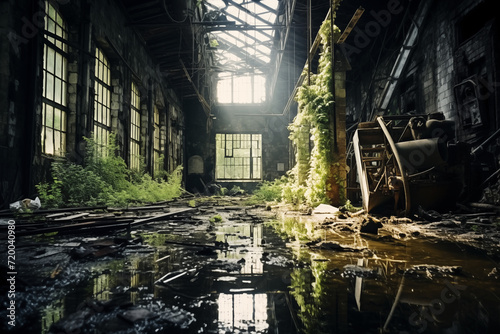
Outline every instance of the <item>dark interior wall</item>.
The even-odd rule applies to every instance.
[[[498,143],[500,85],[498,85],[499,45],[498,15],[495,9],[496,1],[490,0],[433,1],[429,0],[418,2],[413,1],[391,0],[403,9],[400,13],[389,16],[388,24],[385,28],[376,14],[388,10],[385,3],[376,8],[368,8],[358,26],[347,39],[350,48],[343,47],[351,59],[352,71],[347,73],[347,107],[350,118],[356,121],[371,121],[377,113],[390,114],[425,114],[438,112],[443,113],[447,120],[454,120],[456,127],[456,140],[469,144],[472,150],[478,149],[472,158],[472,174],[478,177],[475,181],[478,185],[498,169],[500,154]],[[389,77],[413,20],[419,13],[418,6],[427,2],[431,6],[418,32],[418,37],[399,79]],[[387,110],[377,110],[378,100],[388,80],[399,80]],[[370,27],[380,27],[370,36]],[[369,37],[363,45],[362,35]]]
[[[32,1],[22,0],[18,1],[1,1],[0,6],[0,162],[0,208],[6,207],[10,203],[30,193],[31,157],[34,148],[30,139],[33,135],[34,117],[36,105],[34,94],[37,69],[37,62],[39,55],[37,48],[39,40],[38,32],[43,25],[37,6]]]
[[[41,148],[42,110],[42,93],[44,1],[1,1],[0,6],[0,79],[0,207],[7,207],[9,203],[19,199],[36,196],[36,184],[50,177],[50,163],[56,159],[66,159],[82,164],[84,151],[84,136],[88,138],[93,130],[95,47],[101,48],[110,62],[111,74],[111,97],[112,131],[116,133],[121,155],[128,163],[129,154],[131,82],[137,83],[141,97],[141,126],[140,153],[144,156],[147,170],[152,172],[153,142],[153,110],[156,105],[162,114],[162,152],[165,157],[165,168],[171,170],[184,163],[184,118],[181,100],[157,65],[140,36],[128,23],[126,15],[116,1],[107,0],[86,2],[62,0],[52,1],[66,21],[68,28],[68,95],[66,156],[59,157],[43,154]]]
[[[495,85],[498,65],[498,27],[493,0],[463,0],[461,1],[430,1],[431,7],[422,25],[418,30],[417,40],[396,87],[386,114],[423,113],[443,112],[447,119],[454,120],[459,126],[459,139],[468,141],[472,144],[477,144],[498,128],[498,97],[499,88]],[[389,16],[388,25],[384,28],[376,14],[388,10],[384,7],[372,8],[366,11],[364,21],[360,21],[358,29],[352,32],[343,48],[351,59],[352,71],[347,73],[347,82],[348,113],[353,119],[364,121],[377,114],[377,102],[385,85],[390,79],[389,75],[396,60],[413,18],[418,14],[417,2],[397,1],[402,11]],[[463,123],[463,99],[457,99],[457,90],[456,86],[471,78],[476,81],[476,86],[482,86],[477,82],[482,80],[485,92],[480,93],[480,106],[485,121],[482,126],[473,127]],[[370,27],[380,27],[377,34],[369,35]],[[363,34],[367,37],[366,44],[361,44]]]

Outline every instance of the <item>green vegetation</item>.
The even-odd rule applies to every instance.
[[[222,221],[222,216],[218,215],[214,215],[214,216],[209,219],[209,220],[211,223],[220,222]]]
[[[333,109],[335,104],[333,91],[331,31],[330,20],[325,20],[322,25],[319,32],[322,39],[320,59],[317,74],[311,74],[311,85],[305,84],[300,88],[296,97],[299,111],[293,122],[289,127],[290,133],[290,138],[295,144],[297,151],[296,158],[297,162],[296,169],[298,185],[306,185],[307,189],[304,195],[308,204],[314,206],[323,203],[330,203],[332,197],[329,193],[334,192],[334,188],[344,188],[344,181],[335,176],[339,166],[338,162],[339,158],[334,149]],[[309,153],[309,138],[313,144],[313,148]],[[333,34],[338,34],[339,30],[336,26]],[[341,202],[345,202],[345,198],[340,198]]]
[[[270,182],[264,181],[254,192],[249,202],[253,203],[274,201],[287,203],[297,206],[301,204],[306,204],[312,207],[322,203],[338,205],[346,203],[345,192],[345,181],[339,176],[341,167],[340,158],[335,149],[334,140],[334,131],[333,110],[335,102],[333,92],[331,26],[330,20],[325,20],[322,25],[319,32],[322,42],[318,70],[318,74],[311,74],[311,85],[305,84],[300,88],[296,97],[298,104],[298,113],[293,122],[289,127],[290,137],[296,149],[296,164],[287,176]],[[334,27],[335,40],[340,33],[338,28]],[[313,145],[312,151],[310,147],[311,141]]]
[[[126,206],[132,204],[148,203],[172,199],[181,196],[182,167],[180,166],[170,174],[161,171],[158,177],[153,178],[142,170],[132,171],[128,169],[123,159],[116,154],[118,148],[114,136],[111,136],[109,145],[99,150],[94,140],[86,138],[86,154],[83,166],[70,162],[54,162],[51,167],[52,175],[52,182],[43,182],[36,186],[43,206],[47,208],[106,205],[111,206]]]

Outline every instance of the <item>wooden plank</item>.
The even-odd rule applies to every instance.
[[[135,219],[131,218],[127,219],[107,220],[84,222],[62,225],[54,226],[33,230],[17,231],[15,235],[21,236],[41,234],[45,233],[58,232],[65,233],[63,232],[80,233],[82,229],[87,232],[92,231],[92,229],[100,230],[107,229],[118,229],[132,227],[163,219],[167,219],[169,217],[174,217],[180,214],[196,210],[195,208],[188,208],[140,219]]]
[[[134,211],[151,210],[163,210],[167,208],[165,205],[153,205],[149,206],[133,207],[129,207],[125,210],[128,211]]]
[[[87,212],[83,212],[85,213],[80,213],[64,217],[54,219],[54,221],[69,221],[80,218],[85,217],[91,214]]]
[[[145,218],[136,220],[129,225],[134,226],[135,226],[163,219],[169,217],[174,216],[185,213],[190,212],[195,210],[195,208],[186,208],[188,209],[183,209],[158,215]]]
[[[21,236],[41,234],[54,232],[75,231],[85,228],[96,227],[101,227],[106,224],[110,228],[126,227],[134,220],[130,218],[129,222],[125,223],[121,222],[122,223],[117,225],[115,221],[93,222],[77,223],[73,224],[61,225],[34,230],[24,231],[16,231],[16,236]]]
[[[45,217],[45,218],[49,218],[50,219],[54,218],[58,218],[66,216],[67,212],[61,212],[59,213],[50,214],[46,216]]]

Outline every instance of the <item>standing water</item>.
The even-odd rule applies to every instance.
[[[495,333],[500,326],[500,292],[498,259],[476,250],[454,243],[437,242],[430,239],[416,238],[402,240],[374,235],[354,233],[350,230],[335,232],[317,228],[318,223],[299,216],[272,218],[257,210],[243,207],[231,207],[218,210],[205,208],[188,217],[147,224],[129,235],[69,237],[55,235],[19,238],[17,248],[17,266],[15,327],[7,325],[7,286],[2,285],[2,333],[311,333]]]

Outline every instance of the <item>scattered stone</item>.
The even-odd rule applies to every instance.
[[[405,274],[418,277],[426,277],[430,279],[437,276],[439,277],[454,276],[462,274],[462,267],[458,266],[448,266],[426,265],[416,265],[407,269],[405,272]]]
[[[488,277],[495,278],[493,279],[498,279],[500,275],[500,273],[497,267],[494,267],[488,275]]]

